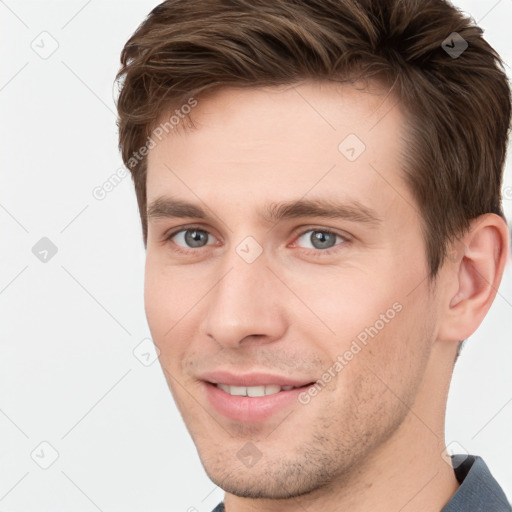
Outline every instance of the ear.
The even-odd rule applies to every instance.
[[[474,333],[487,313],[497,293],[508,257],[509,243],[508,227],[504,219],[494,214],[485,214],[473,220],[468,233],[456,242],[442,269],[446,283],[443,289],[443,301],[438,335],[438,339],[442,340],[459,342],[467,338]]]

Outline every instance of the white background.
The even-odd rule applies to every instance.
[[[127,177],[100,202],[91,193],[123,165],[117,150],[113,81],[123,44],[155,4],[151,1],[102,0],[34,1],[0,0],[0,147],[0,221],[1,225],[0,306],[0,512],[64,511],[210,511],[222,498],[224,493],[206,478],[193,445],[172,400],[158,363],[145,367],[132,352],[149,334],[143,307],[143,276],[144,254],[137,206],[131,178]],[[455,441],[469,452],[482,455],[512,500],[512,374],[509,367],[512,359],[512,273],[510,265],[489,316],[468,343],[456,367],[448,408],[447,442]],[[485,28],[486,37],[508,63],[512,63],[512,0],[470,0],[456,2]],[[48,237],[59,250],[47,263],[40,262],[31,249],[42,237]],[[45,60],[37,54],[58,45],[56,51]],[[511,188],[504,206],[512,219]],[[47,470],[40,467],[51,462],[54,449],[59,457]],[[505,185],[512,185],[510,157]]]

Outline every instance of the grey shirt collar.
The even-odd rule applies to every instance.
[[[460,484],[460,486],[449,502],[445,506],[441,512],[509,512],[512,510],[503,491],[490,472],[487,466],[481,457],[468,455],[456,455],[452,457],[452,465],[454,469],[456,477]]]

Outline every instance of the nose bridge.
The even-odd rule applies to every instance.
[[[250,336],[257,336],[260,340],[264,339],[268,341],[281,336],[285,328],[285,318],[278,299],[278,290],[273,275],[267,267],[266,257],[261,253],[254,258],[254,249],[242,243],[223,262],[222,276],[211,291],[202,325],[203,334],[213,338],[220,344],[224,346],[235,346]],[[252,252],[251,258],[246,256]],[[240,251],[240,247],[246,251]]]

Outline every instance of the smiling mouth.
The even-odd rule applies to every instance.
[[[315,383],[309,383],[302,386],[296,386],[288,385],[282,386],[273,384],[253,386],[237,386],[218,383],[212,383],[221,390],[232,396],[261,397],[276,394],[283,391],[288,391],[294,389],[298,389],[307,387]]]
[[[260,374],[247,374],[243,376],[217,372],[217,375],[211,374],[202,379],[205,394],[210,405],[215,411],[231,421],[246,423],[261,424],[271,419],[275,415],[279,415],[289,407],[297,406],[297,397],[317,381],[304,384],[305,380],[293,379],[285,377]]]

